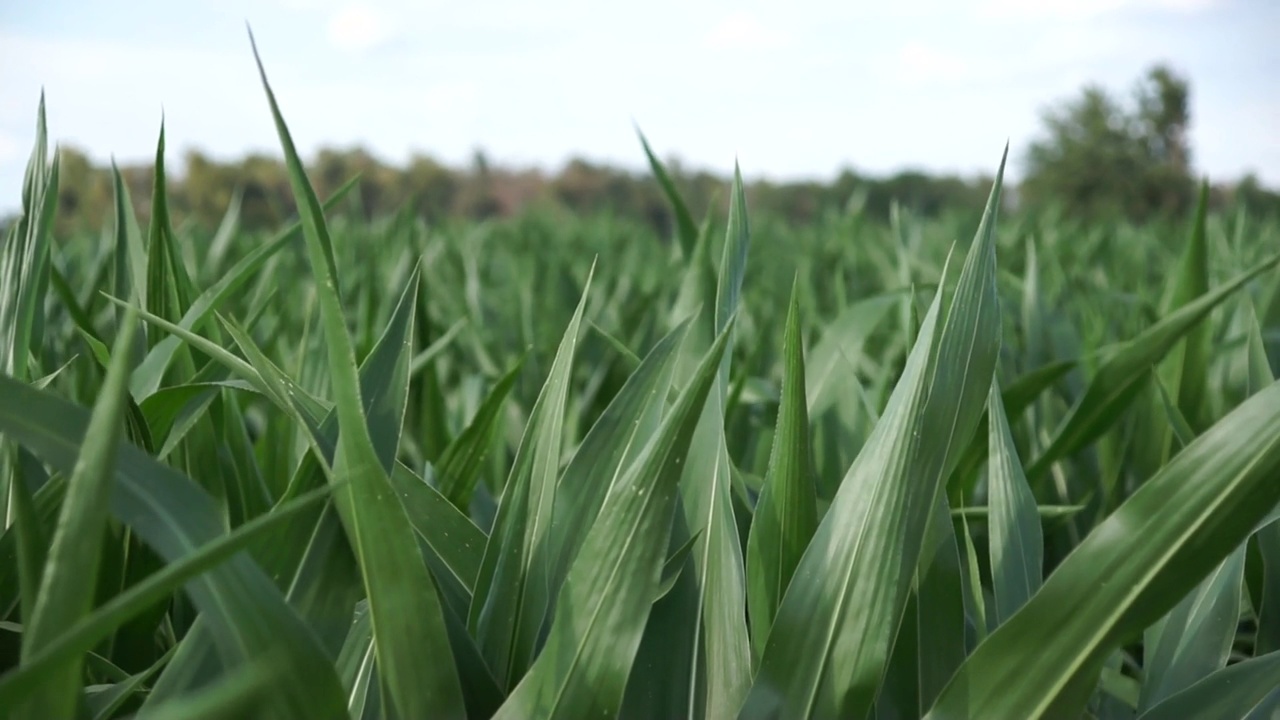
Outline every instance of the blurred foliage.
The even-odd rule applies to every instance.
[[[1022,190],[1024,199],[1032,205],[1056,202],[1072,213],[1092,216],[1123,215],[1140,220],[1163,214],[1188,212],[1195,200],[1195,180],[1192,175],[1188,130],[1190,123],[1190,83],[1166,66],[1153,66],[1133,89],[1129,108],[1100,86],[1088,85],[1079,96],[1044,113],[1045,134],[1030,145]]]
[[[1086,87],[1079,96],[1045,112],[1044,134],[1026,149],[1024,181],[1010,194],[1020,209],[1048,211],[1085,219],[1122,218],[1138,222],[1188,213],[1195,202],[1195,184],[1188,141],[1190,87],[1186,79],[1159,65],[1138,82],[1129,108],[1099,86]],[[362,179],[343,209],[368,219],[407,211],[432,223],[517,216],[531,209],[557,209],[573,213],[602,212],[643,223],[656,231],[667,231],[670,222],[665,199],[646,171],[617,168],[574,157],[556,171],[499,167],[478,150],[466,167],[451,167],[420,153],[399,166],[388,164],[361,147],[321,149],[307,168],[319,192],[330,193],[356,174]],[[871,177],[846,168],[828,181],[773,181],[761,178],[747,185],[747,197],[755,211],[796,225],[817,223],[830,213],[854,212],[887,222],[894,204],[925,219],[960,211],[977,220],[973,209],[981,207],[993,178],[940,175],[908,169],[886,177]],[[250,155],[238,160],[217,160],[197,150],[187,150],[170,187],[171,208],[196,226],[212,232],[235,195],[241,195],[241,227],[254,231],[276,227],[297,212],[283,164],[272,156]],[[82,149],[62,147],[57,235],[100,230],[112,202],[110,167],[96,165]],[[1280,191],[1264,187],[1253,174],[1234,182],[1213,184],[1209,204],[1217,211],[1240,208],[1260,217],[1280,214]],[[682,166],[678,159],[667,159],[667,165],[696,217],[716,207],[728,178]],[[150,217],[146,198],[154,168],[146,164],[120,167],[143,223]]]

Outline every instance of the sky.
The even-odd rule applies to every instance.
[[[0,211],[16,209],[43,89],[52,141],[85,149],[95,161],[144,162],[152,156],[163,117],[170,165],[180,173],[182,154],[192,147],[224,160],[251,152],[280,153],[245,27],[250,24],[286,119],[305,158],[322,147],[364,147],[385,162],[398,163],[419,152],[461,166],[481,147],[494,164],[555,169],[574,156],[640,170],[645,164],[635,128],[639,127],[661,157],[678,157],[685,166],[728,172],[737,160],[747,178],[825,179],[848,167],[871,175],[910,169],[967,174],[994,173],[1007,140],[1011,145],[1011,173],[1016,179],[1027,145],[1040,133],[1042,113],[1092,82],[1123,95],[1152,63],[1165,62],[1190,80],[1193,164],[1213,181],[1229,181],[1253,171],[1269,186],[1280,186],[1280,4],[1266,0],[898,0],[891,2],[589,2],[585,0],[454,0],[183,0],[0,0]]]

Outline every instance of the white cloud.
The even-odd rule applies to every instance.
[[[384,43],[392,37],[392,23],[383,12],[368,5],[361,4],[346,6],[339,10],[330,18],[327,29],[328,36],[332,44],[340,49],[351,52],[359,52],[371,49]]]
[[[1025,18],[1090,19],[1126,11],[1141,10],[1180,13],[1196,13],[1218,4],[1218,0],[984,0],[982,11],[989,16],[1012,19]]]
[[[727,17],[711,29],[704,39],[705,44],[712,49],[723,50],[753,50],[776,49],[786,46],[790,40],[787,34],[762,22],[753,12],[737,12]]]

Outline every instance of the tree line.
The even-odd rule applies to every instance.
[[[1043,132],[1023,153],[1023,180],[1008,194],[1019,209],[1049,208],[1085,220],[1120,217],[1135,221],[1187,212],[1194,202],[1198,183],[1188,142],[1190,89],[1188,81],[1166,66],[1153,66],[1135,85],[1128,100],[1093,85],[1043,113]],[[321,150],[307,168],[321,195],[333,192],[357,174],[360,179],[346,210],[372,217],[408,210],[434,223],[512,216],[532,207],[549,206],[580,213],[609,212],[664,229],[670,226],[666,202],[651,175],[574,158],[555,172],[497,167],[478,151],[466,167],[449,167],[426,155],[416,155],[401,165],[390,165],[359,148]],[[991,183],[990,177],[941,176],[912,170],[875,178],[847,169],[825,182],[750,182],[747,195],[754,211],[798,224],[812,223],[825,213],[856,209],[872,218],[887,218],[894,203],[923,217],[982,207]],[[256,155],[223,162],[191,149],[182,157],[182,173],[168,178],[169,203],[176,216],[208,228],[216,227],[235,196],[239,195],[241,226],[251,230],[277,227],[296,211],[283,164],[274,156]],[[80,149],[65,147],[60,150],[60,234],[99,229],[110,218],[113,199],[112,167],[97,165]],[[1249,176],[1212,185],[1211,200],[1216,207],[1235,205],[1263,215],[1280,214],[1280,194]],[[705,171],[685,171],[677,159],[667,165],[695,213],[722,202],[727,179]],[[120,176],[130,190],[141,220],[148,214],[153,165],[120,166]]]

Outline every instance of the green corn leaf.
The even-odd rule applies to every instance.
[[[184,286],[189,284],[173,243],[173,232],[169,218],[164,161],[165,143],[165,129],[162,121],[155,157],[154,181],[149,234],[147,247],[146,292],[146,309],[156,316],[175,322],[182,317],[188,302],[184,296]],[[153,347],[159,341],[152,338],[150,343]]]
[[[754,655],[758,658],[764,647],[774,615],[795,570],[817,526],[816,488],[812,478],[807,407],[805,397],[805,368],[800,329],[798,279],[793,286],[783,341],[785,360],[782,394],[768,471],[754,513],[747,549],[747,608],[751,623],[751,638]]]
[[[108,720],[117,715],[122,706],[134,696],[142,692],[145,684],[162,669],[166,666],[176,650],[176,646],[163,654],[158,660],[145,670],[134,674],[98,692],[86,687],[86,704],[93,714],[93,720]]]
[[[460,510],[465,511],[477,484],[484,460],[493,447],[500,413],[523,367],[523,358],[503,375],[491,390],[466,428],[444,450],[437,465],[437,474],[441,493]]]
[[[1280,521],[1272,521],[1264,524],[1256,533],[1256,542],[1263,567],[1262,589],[1259,595],[1259,606],[1255,609],[1258,616],[1257,636],[1255,654],[1262,655],[1280,650]],[[1265,348],[1257,318],[1250,305],[1251,320],[1249,332],[1247,374],[1249,395],[1256,393],[1274,384],[1274,378]]]
[[[163,566],[160,570],[116,596],[81,619],[65,628],[25,660],[18,671],[0,678],[0,705],[8,706],[20,702],[43,687],[56,675],[60,667],[89,651],[122,624],[165,598],[185,584],[235,555],[250,545],[275,532],[295,517],[296,513],[313,505],[329,493],[326,487],[279,507],[272,513],[255,518],[232,531],[206,543],[197,550]]]
[[[144,707],[135,717],[139,720],[235,720],[239,718],[256,716],[268,711],[270,698],[282,679],[279,669],[266,659],[260,659],[234,671],[213,686],[200,689],[187,696]]]
[[[871,334],[889,315],[889,311],[901,302],[900,293],[887,293],[858,301],[852,304],[824,329],[822,336],[806,359],[807,403],[813,416],[818,416],[838,401],[843,378],[852,375],[849,363],[858,361]]]
[[[235,295],[264,264],[297,237],[302,222],[295,222],[243,257],[214,283],[197,297],[176,324],[190,332],[209,319],[220,306]],[[145,398],[156,392],[170,363],[182,340],[180,336],[171,336],[158,341],[133,372],[131,387],[135,395]],[[328,209],[336,205],[354,186],[354,180],[343,186],[324,202],[323,208]],[[128,296],[117,287],[115,297],[124,299]]]
[[[1280,388],[1273,386],[1252,397],[1199,437],[1120,506],[1063,561],[1031,600],[974,651],[931,711],[929,719],[985,717],[1053,717],[1078,711],[1082,691],[1113,649],[1160,618],[1244,541],[1259,520],[1280,500],[1280,487],[1271,481],[1280,469]]]
[[[114,358],[87,429],[84,442],[69,481],[48,555],[38,595],[23,636],[23,659],[28,662],[38,649],[47,644],[64,628],[75,623],[88,614],[100,567],[101,544],[107,521],[107,499],[111,496],[116,452],[119,444],[133,333],[136,327],[136,317],[127,313],[116,341]],[[80,682],[82,657],[75,657],[47,677],[36,694],[19,714],[34,718],[60,717],[73,714]]]
[[[346,693],[349,716],[358,720],[382,718],[382,712],[373,641],[373,632],[367,601],[361,600],[356,606],[350,628],[336,662],[336,667]]]
[[[494,719],[575,718],[618,715],[629,673],[654,599],[660,586],[670,524],[679,494],[676,486],[683,472],[682,461],[687,453],[729,338],[732,323],[719,337],[674,408],[661,425],[657,437],[607,499],[585,540],[561,591],[545,648]]]
[[[984,215],[944,314],[944,290],[940,289],[924,318],[916,342],[883,416],[847,475],[802,560],[779,610],[742,718],[867,717],[884,677],[892,643],[905,610],[931,514],[935,511],[938,492],[977,427],[990,386],[999,345],[999,311],[996,298],[994,225],[1003,172],[1003,160]]]
[[[1140,715],[1138,720],[1217,720],[1225,718],[1240,718],[1244,720],[1263,720],[1274,716],[1280,709],[1280,653],[1274,652],[1231,665],[1212,674],[1196,683],[1182,689]]]
[[[663,165],[656,157],[642,132],[637,126],[636,130],[652,171],[675,214],[677,229],[677,236],[683,255],[687,258],[692,256],[698,235],[698,228],[683,198]]]
[[[396,464],[391,476],[392,484],[417,533],[441,559],[454,578],[463,585],[468,593],[474,593],[475,580],[479,574],[487,539],[484,533],[465,515],[455,507],[438,491],[402,464]]]
[[[731,469],[724,426],[731,352],[724,353],[716,382],[702,414],[680,488],[689,532],[696,536],[693,558],[699,598],[698,611],[686,636],[692,645],[683,652],[691,652],[695,658],[687,713],[694,717],[724,717],[737,711],[750,683],[751,665],[750,641],[745,615],[746,589],[743,553],[732,506]],[[750,237],[741,173],[735,170],[726,234],[715,297],[713,329],[722,333],[738,308]]]
[[[1210,424],[1206,397],[1210,356],[1210,327],[1208,322],[1202,322],[1189,331],[1181,344],[1180,352],[1175,351],[1171,356],[1165,381],[1170,389],[1176,389],[1177,407],[1193,430],[1202,430]],[[1161,306],[1164,314],[1182,307],[1209,292],[1210,255],[1207,234],[1207,221],[1210,187],[1207,181],[1202,181],[1191,234],[1174,277],[1176,281],[1170,285],[1168,300]]]
[[[307,178],[267,78],[255,45],[254,54],[284,153],[291,185],[300,210],[311,267],[316,278],[329,367],[341,437],[334,461],[333,478],[343,485],[335,490],[336,504],[358,561],[369,601],[380,675],[393,707],[405,717],[462,717],[465,713],[457,672],[453,664],[438,597],[415,541],[413,530],[381,464],[366,422],[354,350],[343,317],[334,253],[321,206]]]
[[[288,606],[266,575],[247,557],[239,554],[186,584],[186,591],[209,625],[210,638],[204,641],[225,667],[236,667],[272,652],[285,652],[285,661],[277,663],[287,672],[291,682],[280,684],[274,701],[294,717],[335,717],[341,713],[340,690],[336,677],[314,638]],[[110,502],[111,513],[167,561],[175,564],[222,534],[222,524],[213,499],[186,477],[156,462],[130,444],[118,446],[115,481]],[[0,375],[0,394],[14,402],[0,404],[0,431],[29,448],[45,462],[63,472],[72,472],[90,421],[84,409]],[[173,669],[172,663],[161,679]]]
[[[1245,557],[1243,545],[1232,553],[1167,615],[1147,630],[1144,636],[1144,677],[1139,698],[1138,711],[1144,711],[1226,666],[1239,619]]]
[[[544,575],[533,568],[538,546],[545,541],[552,513],[563,442],[563,416],[569,389],[569,377],[580,334],[580,328],[590,281],[563,336],[549,374],[535,404],[518,449],[486,547],[468,622],[502,688],[512,688],[533,661],[544,615],[550,603]]]
[[[687,324],[682,324],[662,338],[647,355],[589,431],[560,479],[553,511],[553,520],[545,544],[546,552],[547,584],[553,593],[557,593],[608,495],[618,485],[656,433],[664,410],[681,344],[686,336]]]
[[[1044,545],[1043,532],[1035,499],[1026,481],[1012,436],[997,383],[994,379],[988,399],[989,430],[988,517],[989,551],[994,601],[994,627],[998,627],[1021,608],[1039,589],[1042,583]]]
[[[1050,444],[1026,471],[1027,478],[1034,483],[1047,472],[1052,464],[1078,450],[1094,440],[1117,421],[1121,412],[1136,395],[1153,364],[1158,361],[1220,303],[1255,277],[1272,268],[1280,261],[1280,255],[1273,255],[1219,287],[1175,311],[1136,337],[1124,343],[1105,360],[1068,416],[1056,431]]]

